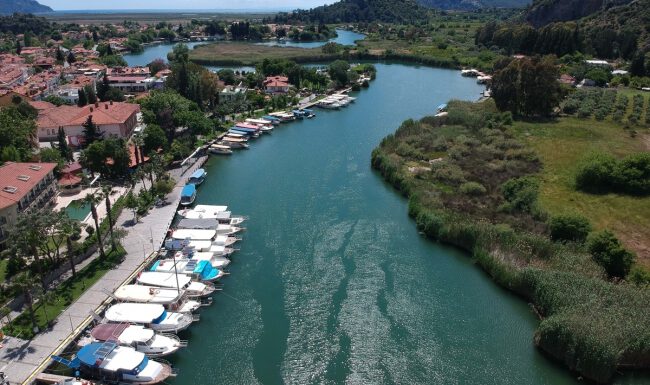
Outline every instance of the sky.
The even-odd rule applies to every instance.
[[[100,10],[115,9],[119,10],[128,9],[145,9],[149,10],[156,9],[178,9],[187,10],[191,9],[204,10],[288,10],[300,8],[307,9],[329,3],[335,2],[335,0],[136,0],[52,0],[38,0],[42,4],[47,5],[56,10]]]

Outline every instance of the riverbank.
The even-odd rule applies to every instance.
[[[511,201],[502,197],[505,182],[516,178],[533,188],[535,177],[543,166],[535,152],[518,142],[509,127],[511,121],[508,116],[498,114],[490,102],[475,104],[450,103],[448,118],[426,118],[418,122],[406,121],[394,135],[389,135],[373,153],[372,164],[388,182],[409,198],[409,213],[423,233],[432,239],[459,247],[471,253],[473,257],[495,282],[532,302],[543,319],[534,334],[535,345],[582,376],[601,383],[610,382],[619,368],[650,368],[650,347],[642,342],[650,338],[649,332],[645,326],[650,313],[650,290],[626,283],[611,283],[581,244],[553,242],[548,238],[544,214],[534,199],[522,205],[523,194]]]

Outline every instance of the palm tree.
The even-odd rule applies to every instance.
[[[33,278],[29,270],[21,272],[13,278],[13,284],[19,291],[23,293],[28,309],[33,330],[37,330],[38,326],[34,309],[34,300],[33,291],[36,286]]]
[[[90,204],[91,210],[92,215],[95,226],[95,230],[98,248],[100,253],[100,257],[103,259],[106,258],[103,246],[98,215],[97,213],[96,204],[101,200],[95,193],[90,193],[82,200],[86,203]]]
[[[77,233],[79,229],[79,223],[67,217],[61,222],[60,232],[61,236],[65,237],[66,243],[67,252],[66,253],[69,260],[71,272],[74,278],[76,274],[76,270],[74,260],[74,249],[72,241],[72,237]]]
[[[115,252],[116,246],[114,234],[114,221],[112,215],[111,208],[110,195],[112,191],[112,187],[110,185],[106,185],[102,187],[102,194],[104,198],[107,212],[107,217],[109,225],[109,231],[111,239],[111,250]]]

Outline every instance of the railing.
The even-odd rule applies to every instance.
[[[201,302],[200,306],[202,307],[206,307],[211,305],[213,303],[213,299],[211,298],[204,298],[206,299],[202,299]]]

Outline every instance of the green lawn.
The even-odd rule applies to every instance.
[[[104,260],[96,259],[83,269],[77,272],[74,278],[69,279],[53,291],[53,299],[46,304],[40,303],[36,306],[35,311],[38,326],[41,329],[47,328],[48,322],[57,317],[60,313],[77,299],[89,288],[120,262],[125,252],[120,246],[115,252],[110,252]],[[29,314],[26,310],[3,329],[6,334],[28,339],[33,338],[34,334],[32,330]]]
[[[524,139],[538,151],[544,163],[542,175],[541,201],[544,208],[552,214],[564,213],[568,210],[576,211],[588,218],[597,229],[607,228],[615,232],[627,246],[638,254],[640,263],[650,268],[650,197],[641,198],[615,194],[595,195],[576,191],[574,187],[574,177],[581,161],[591,152],[600,151],[621,157],[634,152],[648,151],[647,145],[644,141],[650,135],[647,129],[639,129],[636,137],[632,137],[624,128],[609,121],[583,120],[576,118],[562,118],[555,122],[549,123],[534,123],[516,122],[515,127]]]
[[[8,259],[1,259],[0,262],[0,283],[4,282],[6,277],[6,271],[8,263]]]

